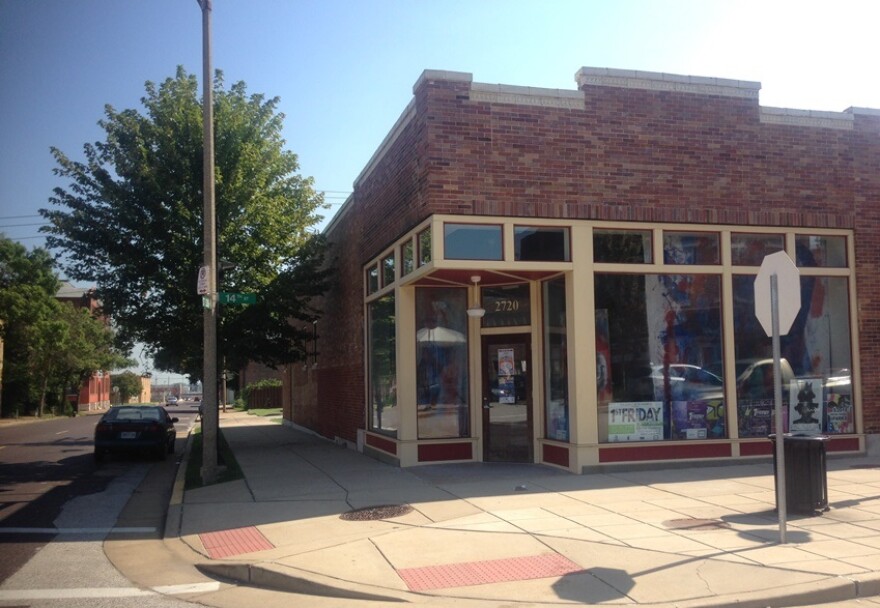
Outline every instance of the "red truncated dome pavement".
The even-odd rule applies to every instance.
[[[419,591],[513,581],[553,577],[557,577],[584,570],[579,565],[558,554],[541,555],[413,568],[399,569],[398,573],[411,591]]]

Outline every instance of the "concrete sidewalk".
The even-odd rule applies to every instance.
[[[584,604],[698,606],[790,606],[876,596],[880,591],[880,471],[869,458],[828,458],[829,511],[817,516],[789,515],[785,545],[781,545],[771,462],[575,475],[538,465],[468,464],[399,469],[270,420],[235,412],[221,414],[221,427],[247,479],[174,494],[164,540],[170,552],[211,576],[244,584],[239,590],[261,588],[310,595],[316,605],[350,605],[355,598],[374,605],[402,602],[442,606],[494,606]],[[202,594],[197,601],[210,605],[235,605],[228,594]]]

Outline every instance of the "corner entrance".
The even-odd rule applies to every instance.
[[[533,462],[531,382],[530,334],[486,335],[482,339],[483,391],[482,402],[483,460],[489,462]]]

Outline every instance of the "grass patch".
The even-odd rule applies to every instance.
[[[188,490],[203,487],[201,476],[201,471],[203,459],[203,451],[202,430],[200,425],[193,433],[193,439],[187,465],[185,480],[185,489]],[[215,483],[222,483],[245,478],[243,473],[225,439],[222,434],[222,430],[218,430],[218,463],[226,467],[218,473]]]
[[[279,408],[255,408],[247,410],[249,414],[263,417],[282,416],[282,408],[278,407]]]

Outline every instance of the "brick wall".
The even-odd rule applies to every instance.
[[[388,243],[432,213],[738,225],[849,228],[855,229],[862,377],[866,430],[880,433],[880,406],[874,406],[871,398],[880,388],[875,370],[880,366],[880,278],[877,273],[880,250],[880,117],[857,112],[852,130],[762,123],[758,99],[590,85],[582,87],[583,105],[577,108],[471,101],[471,83],[466,79],[421,79],[414,92],[414,113],[358,182],[345,212],[329,233],[337,255],[338,283],[327,299],[326,316],[319,325],[320,347],[317,399],[297,410],[297,421],[326,435],[354,440],[355,430],[364,426],[362,265],[379,254]]]

